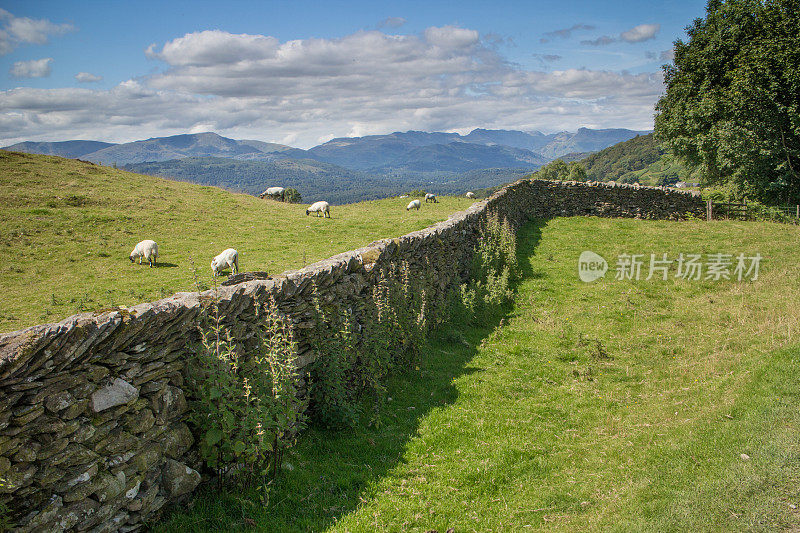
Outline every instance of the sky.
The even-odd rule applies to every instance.
[[[661,66],[671,61],[673,41],[685,38],[685,28],[705,12],[705,1],[502,1],[342,1],[268,0],[257,2],[69,0],[1,0],[0,5],[0,147],[25,140],[56,141],[77,139],[124,142],[160,136],[211,131],[237,139],[253,139],[307,148],[335,138],[413,130],[467,133],[475,128],[552,132],[573,131],[580,127],[652,130],[654,104],[664,90]]]

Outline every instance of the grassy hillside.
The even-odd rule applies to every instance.
[[[636,137],[607,148],[582,159],[581,163],[586,170],[587,177],[592,180],[603,181],[609,181],[638,182],[644,185],[659,185],[663,180],[699,182],[700,178],[698,172],[692,172],[674,158],[659,145],[652,134],[648,134]]]
[[[503,318],[479,327],[461,326],[443,333],[427,346],[418,369],[391,380],[379,428],[362,426],[351,432],[307,431],[285,459],[284,470],[263,504],[260,490],[209,490],[188,512],[183,507],[156,531],[247,529],[262,531],[492,531],[796,531],[800,525],[800,405],[798,279],[800,272],[795,250],[784,243],[800,241],[800,228],[769,223],[721,222],[667,222],[587,218],[563,218],[532,223],[520,234],[520,258],[525,274],[513,309]],[[616,257],[622,253],[669,253],[761,253],[764,258],[758,281],[614,280]],[[577,258],[583,250],[594,250],[610,262],[606,278],[587,285],[577,277]]]
[[[664,153],[659,158],[649,165],[642,169],[631,171],[622,176],[623,179],[628,177],[637,179],[641,184],[650,185],[656,185],[662,182],[662,180],[679,181],[685,181],[693,183],[701,183],[701,178],[699,170],[692,171],[687,168],[668,153]]]
[[[648,134],[635,137],[607,148],[589,156],[581,161],[589,179],[603,181],[618,180],[630,172],[643,169],[660,158],[664,151],[655,140],[653,134]]]
[[[398,189],[391,183],[376,180],[361,172],[348,170],[332,164],[306,159],[279,159],[272,161],[242,160],[219,157],[190,157],[166,161],[135,163],[123,167],[133,172],[226,188],[256,195],[272,185],[298,189],[305,200],[311,202],[322,199],[338,204],[356,201],[360,199],[372,199],[395,195]]]
[[[210,278],[210,260],[222,250],[231,246],[239,250],[241,270],[264,270],[276,274],[382,238],[396,236],[428,226],[471,204],[469,199],[443,197],[440,203],[424,205],[420,212],[405,212],[406,200],[399,198],[333,207],[331,220],[305,216],[305,206],[266,201],[245,194],[232,194],[217,188],[166,180],[62,158],[0,151],[0,262],[3,266],[3,297],[0,301],[0,331],[11,331],[39,323],[59,320],[76,312],[149,301],[178,291],[193,290],[193,267],[198,270],[201,281],[208,285]],[[156,241],[160,247],[159,267],[154,269],[129,263],[128,255],[138,241],[148,238]]]

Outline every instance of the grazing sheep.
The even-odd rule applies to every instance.
[[[438,203],[438,201],[434,193],[426,193],[425,198],[425,202],[427,203],[430,201],[434,203]]]
[[[420,200],[416,199],[414,200],[413,200],[407,205],[406,210],[414,209],[419,210],[421,206],[421,204]]]
[[[259,198],[263,198],[266,196],[282,196],[285,191],[285,187],[269,187],[263,192],[259,195]]]
[[[475,198],[475,194],[474,193],[470,191],[471,192],[467,192],[466,195],[467,198],[473,199]]]
[[[155,266],[158,255],[158,247],[157,243],[151,240],[143,240],[136,245],[129,257],[130,261],[134,262],[138,257],[140,265],[142,262],[142,258],[148,260],[150,267]]]
[[[308,207],[306,211],[306,215],[312,212],[316,212],[318,217],[321,216],[330,218],[330,207],[327,201],[318,201]]]
[[[230,268],[233,274],[238,274],[238,251],[230,247],[222,252],[211,261],[211,266],[214,277],[218,276],[223,269]]]

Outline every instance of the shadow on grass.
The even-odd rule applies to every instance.
[[[173,263],[168,263],[160,262],[155,265],[156,268],[173,268],[178,267],[178,265]]]
[[[380,480],[402,462],[407,445],[418,433],[421,420],[432,410],[453,404],[459,395],[453,380],[480,370],[469,366],[483,340],[495,330],[509,313],[508,309],[491,317],[478,326],[464,324],[444,325],[431,335],[422,355],[419,369],[391,376],[387,384],[388,400],[379,411],[380,424],[377,428],[361,424],[350,430],[328,430],[312,427],[301,434],[296,446],[286,452],[281,475],[270,484],[269,500],[262,504],[259,488],[218,490],[207,486],[186,512],[173,509],[168,522],[153,528],[157,531],[220,531],[243,530],[272,531],[322,531],[335,524],[339,518],[357,509],[359,503],[373,496]],[[529,222],[519,233],[518,255],[524,278],[535,275],[526,259],[535,252],[545,221]]]

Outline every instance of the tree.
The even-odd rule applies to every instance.
[[[655,133],[676,156],[693,169],[699,169],[704,180],[712,184],[732,184],[743,194],[763,201],[784,203],[800,201],[800,0],[708,0],[705,19],[697,19],[687,28],[688,42],[676,41],[674,64],[664,66],[666,92],[656,105]]]
[[[567,179],[570,173],[568,165],[561,159],[556,159],[538,170],[535,174],[539,179],[554,180],[560,180]]]
[[[585,169],[582,164],[576,161],[573,161],[568,164],[569,172],[569,180],[576,181],[587,181],[587,175]]]
[[[286,188],[283,194],[283,201],[289,203],[297,203],[301,202],[302,198],[300,192],[293,188]]]

